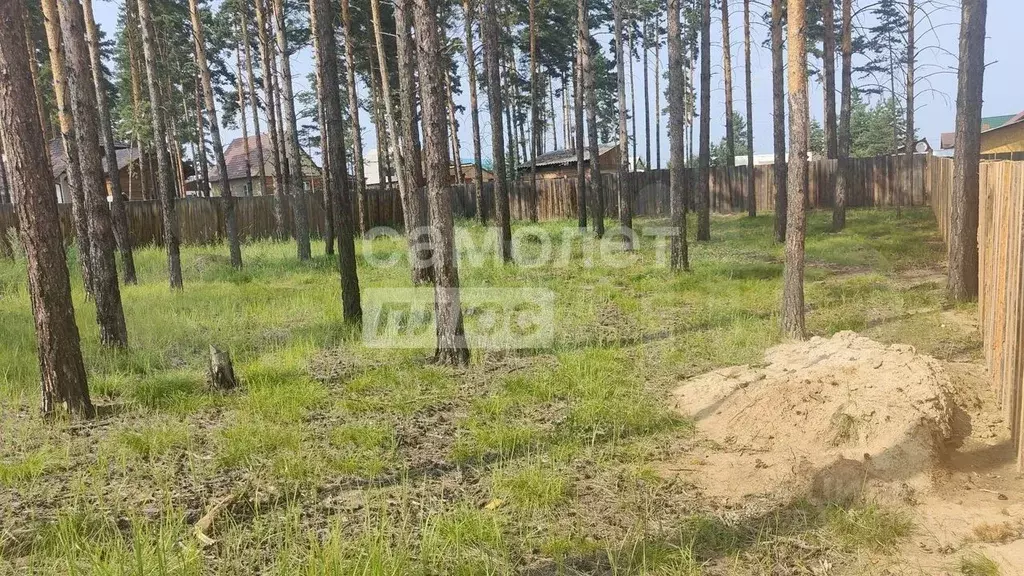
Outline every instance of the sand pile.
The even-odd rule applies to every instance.
[[[764,365],[730,367],[690,379],[674,392],[676,410],[695,419],[704,444],[683,467],[697,477],[707,493],[728,498],[767,493],[809,496],[829,501],[859,499],[867,487],[885,488],[887,493],[910,499],[915,491],[930,487],[930,471],[952,436],[953,404],[948,398],[949,381],[937,360],[917,354],[911,346],[886,346],[851,332],[841,332],[830,338],[782,344],[767,351]]]

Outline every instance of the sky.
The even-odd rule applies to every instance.
[[[916,117],[919,137],[926,138],[938,151],[940,134],[954,129],[957,81],[956,76],[960,9],[958,0],[918,0],[917,43],[919,48]],[[1020,57],[1020,39],[1014,39],[1024,18],[1024,0],[988,0],[983,115],[990,116],[1018,113],[1024,109],[1024,79]],[[767,3],[752,2],[752,73],[754,149],[757,154],[772,153],[772,128],[771,53],[763,44],[769,33],[762,17]],[[712,105],[711,140],[716,143],[723,137],[725,92],[722,71],[721,12],[713,9],[712,36]],[[734,106],[736,112],[744,114],[743,14],[741,0],[729,0]],[[294,92],[313,89],[307,78],[314,65],[311,49],[305,48],[291,57]],[[643,157],[645,148],[643,113],[643,69],[639,59],[633,63],[637,113],[637,152]],[[464,110],[459,114],[461,157],[473,158],[471,123],[467,89],[456,100]],[[95,5],[97,24],[109,34],[113,34],[121,1],[98,0]],[[485,160],[489,158],[490,126],[485,97],[481,91],[480,104],[481,138]],[[812,117],[822,121],[823,99],[821,87],[812,79],[810,99]],[[655,57],[660,58],[662,72],[667,71],[667,53],[664,45],[657,56],[652,52],[648,57],[652,110]],[[364,150],[376,149],[373,127],[364,116],[363,127]],[[665,112],[662,116],[661,159],[667,168],[669,144],[665,132],[668,118]],[[609,30],[596,30],[595,35],[609,53],[612,36]],[[221,129],[225,145],[241,134],[240,129]],[[855,19],[855,27],[870,27],[870,19],[862,11]],[[560,102],[555,103],[560,136],[562,123]],[[654,118],[652,118],[652,163],[655,156]],[[465,61],[459,59],[460,75],[466,77]],[[367,88],[360,83],[360,95],[367,97]],[[867,0],[854,0],[857,7],[866,6]],[[854,65],[865,57],[855,54]],[[551,148],[549,128],[547,148]],[[668,85],[663,77],[662,90]],[[663,93],[662,106],[667,102]]]

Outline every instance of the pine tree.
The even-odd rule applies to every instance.
[[[493,194],[496,210],[496,218],[500,229],[498,241],[503,260],[507,262],[512,260],[509,198],[506,180],[507,175],[505,160],[503,122],[504,104],[503,100],[500,67],[500,50],[498,24],[497,0],[486,0],[482,27],[484,60],[487,84],[488,103],[491,118],[492,148],[494,167],[494,181]]]
[[[672,225],[676,232],[671,241],[671,267],[675,270],[689,270],[689,265],[686,229],[685,160],[684,142],[686,118],[685,103],[686,88],[683,69],[684,65],[682,34],[680,22],[680,0],[668,0],[667,33],[668,48],[669,100],[670,178],[670,208]]]
[[[835,196],[833,204],[833,223],[832,228],[834,232],[840,232],[845,228],[847,195],[849,184],[849,159],[851,151],[852,135],[851,129],[852,107],[852,0],[842,0],[842,37],[841,42],[842,60],[841,79],[842,85],[838,140],[838,152],[839,156]]]
[[[804,290],[804,258],[806,182],[809,105],[808,101],[805,6],[805,0],[788,0],[788,20],[787,39],[790,118],[789,188],[787,196],[788,208],[784,274],[783,279],[782,324],[783,334],[790,338],[803,339],[805,331]]]
[[[772,0],[770,37],[771,41],[773,88],[773,126],[774,166],[774,180],[776,194],[775,209],[775,241],[779,243],[785,242],[787,230],[788,192],[788,182],[785,121],[786,111],[783,58],[783,18],[786,0]]]
[[[700,53],[701,63],[700,137],[699,170],[697,189],[696,209],[698,213],[698,220],[697,241],[710,241],[710,192],[709,179],[710,157],[710,103],[711,89],[710,41],[711,25],[710,0],[701,0],[701,11],[700,15],[701,37]]]

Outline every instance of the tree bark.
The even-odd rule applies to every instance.
[[[28,11],[24,11],[23,25],[26,42],[26,46],[28,53],[30,72],[32,76],[36,108],[39,115],[43,133],[44,141],[48,143],[53,137],[52,129],[43,94],[41,87],[39,65],[34,42],[32,20],[28,15]]]
[[[735,167],[735,136],[732,75],[730,27],[728,0],[720,0],[722,15],[722,46],[723,72],[725,95],[724,100],[725,104],[726,154],[725,165],[730,168]],[[731,172],[726,172],[726,185],[730,202],[733,202],[733,192],[731,176]]]
[[[241,122],[240,126],[242,133],[243,145],[243,149],[245,156],[245,166],[246,196],[252,196],[254,187],[252,172],[251,157],[251,150],[248,131],[247,104],[246,98],[247,94],[247,90],[243,72],[244,70],[242,58],[242,48],[239,42],[236,46],[236,64],[237,68],[236,83],[236,88],[238,97],[237,104],[239,108]]]
[[[85,27],[82,7],[78,0],[57,0],[59,19],[65,44],[66,70],[82,177],[81,183],[89,221],[91,270],[93,274],[93,290],[96,306],[96,320],[99,327],[100,341],[104,346],[127,347],[127,333],[118,280],[115,256],[115,242],[99,145],[100,141],[99,121],[97,116],[96,83],[93,78],[85,36]],[[113,173],[116,179],[116,162]]]
[[[841,77],[841,99],[838,141],[838,151],[839,155],[835,196],[833,204],[833,232],[841,232],[845,226],[846,215],[847,191],[849,187],[849,159],[851,147],[852,93],[852,0],[843,0],[842,9],[842,31],[841,48],[842,54]]]
[[[582,29],[583,43],[582,62],[584,85],[583,89],[587,116],[587,138],[588,142],[590,174],[589,191],[593,205],[592,218],[595,235],[599,238],[603,238],[605,231],[605,201],[600,170],[598,162],[599,152],[597,122],[597,109],[596,78],[590,53],[592,47],[589,26],[589,8],[586,0],[577,0],[579,25]]]
[[[838,143],[835,92],[836,94],[835,65],[835,33],[834,0],[821,0],[824,34],[822,59],[824,76],[825,136],[827,158],[832,159],[838,158]]]
[[[685,98],[686,92],[680,19],[680,0],[668,0],[667,26],[669,85],[668,95],[669,103],[669,130],[668,135],[670,142],[669,170],[670,184],[670,209],[672,225],[675,233],[671,240],[671,256],[670,265],[673,270],[689,270],[689,265],[686,232],[685,155],[684,143],[686,121]]]
[[[139,20],[143,38],[143,46],[153,130],[157,159],[158,183],[158,196],[160,200],[163,226],[164,243],[167,254],[170,288],[180,290],[183,286],[180,259],[179,234],[179,225],[175,206],[172,169],[169,155],[166,145],[166,133],[163,113],[163,98],[156,63],[156,41],[149,4],[149,0],[137,0]]]
[[[536,159],[541,147],[540,142],[541,133],[538,116],[537,105],[537,72],[535,4],[536,0],[528,0],[529,19],[530,69],[530,101],[531,135],[530,157],[531,169],[530,218],[533,223],[537,221],[536,209],[537,191],[537,182]]]
[[[0,141],[9,168],[10,184],[19,200],[15,208],[28,263],[28,275],[42,388],[42,411],[49,414],[57,404],[63,404],[68,411],[77,416],[92,417],[95,411],[90,400],[61,237],[53,177],[50,169],[49,146],[44,140],[38,112],[35,108],[33,80],[25,54],[26,38],[23,25],[25,4],[12,0],[4,0],[0,9]]]
[[[913,170],[914,150],[916,145],[915,130],[915,69],[916,65],[915,32],[915,0],[908,0],[907,60],[906,65],[906,123],[905,146],[905,160],[906,164],[904,188],[902,201],[897,202],[898,216],[905,201],[909,206],[913,199],[914,175]]]
[[[417,191],[425,185],[422,160],[420,152],[419,129],[417,124],[416,79],[416,58],[414,40],[409,32],[412,18],[410,11],[409,0],[394,2],[396,22],[401,21],[404,25],[396,28],[396,49],[399,74],[399,126],[402,131],[406,149],[403,153],[407,160],[407,164],[412,176],[410,190],[416,191],[417,212],[418,220],[421,226],[426,226],[429,218],[426,197]],[[430,279],[430,268],[426,268],[426,279]]]
[[[222,145],[209,65],[206,54],[205,37],[196,0],[189,0],[190,12],[194,37],[195,53],[201,79],[203,97],[215,160],[217,164],[221,182],[222,201],[224,209],[226,234],[229,246],[230,259],[232,267],[237,269],[242,267],[242,261],[235,206]]]
[[[481,225],[485,225],[487,220],[487,209],[485,201],[481,147],[480,126],[478,107],[476,57],[474,45],[473,26],[475,15],[475,7],[474,0],[462,0],[465,19],[465,45],[468,76],[471,121],[472,125],[475,175],[475,206],[477,217]]]
[[[627,119],[625,85],[625,56],[623,46],[623,25],[621,0],[612,0],[612,9],[614,24],[614,45],[617,67],[618,121],[618,132],[620,159],[617,169],[618,204],[620,224],[623,229],[623,249],[632,250],[631,236],[628,232],[632,226],[632,220],[630,194],[626,181],[629,152],[629,140],[627,132]],[[591,162],[596,163],[596,159],[592,158]]]
[[[194,88],[193,92],[194,100],[196,135],[194,154],[193,158],[196,164],[195,169],[201,195],[205,198],[210,198],[211,190],[205,139],[205,122],[203,118],[203,98],[201,82],[197,75],[194,79]],[[183,101],[183,109],[188,112]],[[218,238],[221,232],[217,230]]]
[[[314,71],[318,121],[323,168],[322,173],[322,200],[324,208],[324,228],[323,239],[325,246],[325,255],[331,257],[335,255],[334,247],[338,207],[334,194],[335,185],[331,167],[332,156],[328,151],[330,147],[326,108],[328,104],[325,95],[324,68],[319,65],[319,59],[325,56],[325,47],[320,46],[320,42],[336,42],[332,27],[322,35],[318,33],[319,25],[317,18],[331,17],[329,13],[325,13],[315,0],[310,0],[309,4],[312,47],[317,64]],[[331,46],[334,59],[333,71],[336,81],[338,76],[336,46]]]
[[[746,192],[748,216],[752,218],[757,214],[754,170],[753,121],[752,79],[751,64],[751,39],[750,16],[750,0],[744,0],[744,45],[746,105],[747,135],[747,165]]]
[[[654,41],[655,57],[654,90],[655,94],[655,149],[656,163],[655,168],[659,170],[662,169],[661,147],[661,129],[662,118],[660,82],[661,73],[660,60],[660,18],[656,12],[654,24],[655,42]]]
[[[310,260],[311,254],[308,218],[302,184],[303,180],[302,155],[299,145],[290,64],[285,25],[283,0],[274,0],[273,4],[276,23],[276,37],[280,60],[281,103],[283,108],[284,146],[290,172],[288,179],[289,194],[293,200],[292,205],[294,234],[297,242],[297,256],[300,261]]]
[[[369,228],[368,208],[366,204],[366,181],[365,177],[358,93],[356,88],[354,51],[351,28],[351,19],[349,11],[349,0],[341,0],[342,21],[345,40],[346,72],[346,77],[349,111],[351,123],[351,134],[353,145],[353,157],[355,188],[355,192],[358,210],[358,229],[360,236],[365,235]]]
[[[501,92],[500,53],[496,0],[485,0],[485,9],[482,26],[485,73],[487,77],[487,95],[491,120],[492,154],[494,165],[494,179],[493,194],[499,230],[498,244],[503,261],[508,262],[512,261],[511,244],[510,212],[505,159],[503,118],[504,106]]]
[[[67,83],[67,75],[62,38],[56,0],[43,0],[42,7],[49,52],[50,65],[61,136],[66,158],[66,185],[69,190],[72,203],[72,217],[75,230],[75,240],[77,256],[87,297],[91,297],[93,293],[93,275],[91,270],[90,241],[87,213],[81,179],[81,171]]]
[[[803,339],[805,331],[804,312],[804,267],[805,205],[807,190],[807,154],[809,105],[808,101],[805,8],[805,0],[788,0],[788,39],[788,67],[790,118],[790,149],[787,229],[783,281],[782,326],[784,335],[790,338]]]
[[[784,47],[783,30],[784,0],[772,0],[771,31],[773,91],[773,115],[774,181],[776,194],[775,203],[775,242],[782,243],[786,238],[788,201],[787,197],[788,187],[785,116],[786,112],[784,82],[783,51]]]
[[[584,138],[583,71],[584,67],[582,62],[585,46],[590,41],[583,33],[583,27],[579,24],[579,20],[586,17],[584,8],[586,0],[577,0],[577,6],[580,13],[577,20],[577,38],[573,72],[573,98],[575,139],[576,167],[577,174],[576,183],[578,227],[581,232],[586,231],[588,218],[587,209],[587,193],[586,170],[584,162],[584,153],[585,143]]]
[[[646,16],[643,25],[642,52],[643,86],[645,133],[645,170],[652,170],[651,157],[651,133],[650,110],[649,80],[648,65],[649,35],[648,22]]]
[[[334,14],[329,0],[310,0],[310,10],[315,16],[312,20],[317,41],[316,61],[319,76],[322,80],[322,90],[319,94],[323,105],[325,120],[323,128],[327,136],[327,167],[331,171],[330,180],[336,191],[332,196],[336,205],[335,216],[337,231],[338,258],[341,284],[343,316],[347,322],[360,323],[362,316],[352,217],[351,201],[349,197],[346,170],[345,136],[342,124],[342,116],[337,65],[336,40],[334,29]]]
[[[697,241],[710,241],[710,191],[709,180],[710,158],[710,106],[711,84],[710,41],[711,25],[710,0],[701,0],[701,45],[700,49],[701,67],[699,158],[699,171],[696,202],[695,206],[698,213],[698,220]]]
[[[447,140],[445,114],[446,103],[437,19],[430,0],[415,0],[414,18],[417,38],[422,118],[431,234],[434,247],[435,311],[437,345],[434,357],[435,362],[446,365],[464,365],[469,363],[470,353],[464,331],[451,201],[451,189],[447,184],[449,169],[446,152]]]
[[[984,69],[984,48],[987,12],[987,0],[963,0],[962,4],[959,59],[956,131],[955,136],[954,179],[951,212],[948,282],[947,289],[948,297],[955,302],[973,301],[978,298],[978,250],[980,135]]]
[[[274,214],[277,240],[284,241],[288,238],[286,217],[287,197],[282,170],[280,151],[281,144],[278,137],[277,118],[275,106],[275,95],[272,62],[274,58],[273,53],[273,47],[270,43],[267,18],[267,7],[264,0],[255,0],[259,44],[261,55],[261,70],[263,77],[264,101],[271,144],[273,177],[272,182],[274,198]]]

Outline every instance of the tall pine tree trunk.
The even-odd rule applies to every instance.
[[[89,221],[91,270],[93,274],[93,290],[96,306],[96,318],[100,333],[100,342],[106,346],[127,347],[127,333],[114,254],[115,242],[100,149],[100,135],[96,96],[96,84],[93,78],[85,37],[85,27],[82,7],[78,0],[58,0],[58,10],[67,62],[66,70],[82,176],[82,187]],[[116,163],[113,174],[116,179]]]
[[[804,312],[804,267],[805,205],[807,190],[807,149],[809,126],[806,41],[805,0],[788,0],[787,22],[788,67],[790,118],[790,149],[787,229],[783,280],[782,327],[784,335],[790,338],[803,339],[805,331]]]
[[[36,108],[40,118],[44,140],[48,143],[53,137],[52,129],[43,94],[40,78],[39,64],[36,52],[35,43],[33,35],[34,29],[32,25],[32,20],[28,15],[28,11],[24,11],[23,25],[26,42],[30,72],[32,76]]]
[[[446,73],[443,69],[437,19],[431,0],[414,0],[414,14],[417,39],[420,83],[426,164],[427,189],[430,215],[431,241],[434,246],[435,312],[437,343],[434,359],[437,363],[447,365],[468,365],[470,353],[465,337],[459,287],[459,278],[454,237],[451,190],[448,185],[449,169],[446,152],[447,140],[445,114],[446,99],[443,79]]]
[[[298,132],[296,120],[290,63],[285,25],[283,0],[273,0],[277,44],[280,57],[280,68],[281,102],[283,110],[282,122],[284,130],[284,147],[290,172],[288,179],[289,195],[293,200],[292,205],[294,234],[297,242],[297,255],[300,262],[311,258],[308,217],[303,189],[303,156],[298,143]]]
[[[735,164],[735,134],[731,50],[730,27],[730,20],[728,0],[721,0],[722,22],[722,46],[723,72],[725,95],[724,101],[725,105],[726,153],[725,165],[732,168]],[[732,200],[731,178],[727,183],[730,201]]]
[[[263,77],[264,101],[267,118],[272,157],[272,183],[274,198],[274,212],[276,236],[279,241],[284,241],[288,238],[286,213],[287,203],[287,196],[282,169],[280,150],[282,144],[279,140],[278,133],[278,118],[276,113],[274,84],[272,63],[274,59],[272,46],[269,37],[266,0],[255,0],[259,44],[261,55],[261,72]]]
[[[629,159],[629,141],[627,131],[625,80],[623,36],[622,0],[612,0],[612,7],[614,26],[614,45],[617,68],[618,124],[619,152],[620,156],[617,171],[618,204],[620,224],[623,229],[623,246],[627,251],[632,249],[631,236],[628,231],[632,226],[630,192],[626,183],[628,157]],[[591,161],[596,163],[596,159],[592,157]]]
[[[404,25],[396,28],[396,45],[399,85],[399,116],[398,120],[406,148],[403,154],[408,159],[406,163],[412,175],[410,190],[417,190],[425,185],[417,119],[416,60],[414,40],[409,32],[412,18],[409,0],[394,1],[396,22],[401,21]],[[427,201],[424,195],[416,193],[418,221],[422,227],[428,224]],[[426,279],[432,278],[430,269],[426,268]]]
[[[250,196],[253,194],[253,181],[251,159],[251,149],[248,131],[247,104],[247,90],[243,73],[242,48],[240,44],[236,44],[236,65],[238,71],[236,76],[237,104],[239,108],[240,116],[240,127],[242,132],[243,144],[243,149],[245,156],[245,181],[246,191],[245,195]]]
[[[842,54],[841,77],[841,99],[838,140],[838,152],[839,156],[835,194],[833,205],[833,232],[841,232],[845,226],[847,195],[849,187],[849,160],[851,147],[852,93],[852,0],[842,0],[842,31],[841,48]]]
[[[351,28],[351,18],[349,10],[349,0],[341,0],[342,20],[345,40],[346,78],[349,112],[351,124],[351,136],[353,144],[353,157],[356,203],[357,201],[358,229],[360,235],[364,235],[369,229],[368,209],[366,199],[366,178],[365,178],[359,103],[355,77],[355,70],[354,51]]]
[[[246,85],[253,122],[255,143],[256,147],[260,195],[266,194],[266,161],[259,117],[259,108],[252,62],[252,57],[249,36],[249,19],[247,2],[239,2],[239,28],[241,32],[241,40],[244,50]],[[255,194],[255,187],[251,187],[251,194]]]
[[[710,113],[711,77],[710,46],[711,23],[710,0],[701,0],[701,37],[700,48],[701,68],[699,156],[699,173],[697,187],[697,197],[695,205],[698,216],[697,241],[710,241],[710,191],[709,180],[710,158]]]
[[[587,209],[587,187],[584,157],[585,144],[584,140],[583,71],[583,57],[585,46],[590,40],[584,35],[582,26],[577,21],[577,32],[576,51],[573,70],[573,103],[575,138],[574,145],[575,149],[577,178],[576,179],[577,205],[578,227],[581,233],[586,231],[588,218]],[[582,17],[586,17],[583,13],[584,0],[577,0],[577,4]]]
[[[654,44],[655,54],[654,90],[655,94],[655,150],[656,162],[655,169],[662,170],[661,145],[662,117],[661,100],[660,79],[661,75],[660,44],[660,19],[657,13],[655,15],[654,28],[655,40]]]
[[[329,0],[310,0],[311,20],[317,40],[316,60],[318,75],[321,79],[322,89],[318,94],[324,111],[325,121],[322,128],[326,133],[328,168],[331,172],[330,182],[337,190],[332,194],[336,207],[336,218],[339,268],[341,285],[343,317],[346,321],[356,323],[361,321],[362,313],[355,250],[351,203],[348,192],[346,167],[345,139],[339,90],[338,57],[336,51],[336,39],[334,31],[334,14]]]
[[[587,145],[589,152],[590,180],[589,185],[589,194],[593,203],[592,220],[595,234],[599,238],[603,238],[605,231],[605,201],[598,158],[599,154],[597,119],[597,109],[596,78],[593,62],[590,56],[592,48],[589,27],[589,13],[587,0],[577,0],[578,14],[578,24],[581,28],[583,50],[581,59],[582,69],[581,75],[584,80],[583,92],[585,101],[587,120]]]
[[[912,204],[914,183],[913,162],[916,143],[915,132],[915,71],[916,63],[915,40],[915,21],[916,13],[914,0],[908,0],[907,60],[906,65],[906,114],[905,153],[905,177],[903,199],[908,205]],[[898,213],[904,202],[897,202]]]
[[[325,106],[329,104],[325,99],[324,68],[319,65],[319,60],[323,55],[326,48],[319,45],[322,40],[336,42],[332,27],[323,37],[316,32],[319,25],[317,18],[327,16],[316,4],[316,0],[309,0],[311,37],[314,56],[317,61],[314,74],[315,78],[316,101],[317,115],[320,132],[320,147],[323,161],[322,180],[322,200],[324,208],[324,226],[323,239],[325,246],[325,256],[335,256],[334,248],[337,204],[333,191],[336,184],[332,182],[331,156],[328,152],[330,145]],[[333,62],[335,76],[337,76],[337,60]],[[331,47],[336,59],[336,45]]]
[[[785,100],[783,54],[784,43],[783,36],[783,20],[786,0],[772,0],[771,27],[770,35],[771,39],[773,90],[773,130],[774,164],[774,181],[776,194],[775,203],[775,241],[781,243],[785,241],[787,228],[788,192],[786,123],[785,125],[786,104]]]
[[[0,18],[0,148],[4,149],[11,185],[19,200],[15,208],[28,263],[27,267],[42,387],[42,411],[51,412],[60,403],[73,415],[93,417],[94,409],[90,399],[61,237],[53,176],[50,170],[49,145],[44,141],[38,113],[34,105],[33,80],[25,54],[24,3],[8,0],[3,5]]]
[[[835,33],[834,0],[821,0],[821,6],[824,34],[822,58],[823,62],[824,84],[824,94],[825,138],[827,158],[832,159],[838,158],[838,144],[836,111],[835,46]]]
[[[42,9],[49,52],[50,67],[61,135],[66,160],[65,183],[72,201],[72,217],[75,230],[75,241],[78,260],[87,297],[93,295],[93,275],[91,270],[90,239],[87,212],[81,178],[81,170],[69,96],[64,51],[56,0],[42,0]]]
[[[537,75],[536,32],[536,0],[528,0],[529,24],[530,74],[530,121],[531,125],[530,168],[531,177],[530,208],[531,221],[536,221],[537,176],[536,167],[536,159],[541,147],[540,143],[541,133],[539,122],[537,106]]]
[[[205,37],[196,0],[189,0],[197,64],[200,74],[204,102],[214,154],[220,176],[222,200],[224,208],[225,226],[232,268],[241,268],[242,262],[234,198],[232,193],[221,139],[209,65],[206,54]]]
[[[685,99],[687,91],[684,75],[684,61],[680,19],[680,0],[668,0],[667,31],[669,88],[668,92],[669,106],[669,126],[670,152],[669,161],[670,211],[672,224],[675,234],[671,240],[671,258],[670,265],[673,270],[689,270],[689,265],[686,232],[685,148],[685,127],[687,123],[685,105]]]
[[[503,260],[508,263],[512,259],[511,246],[510,212],[505,159],[503,118],[504,108],[501,90],[500,55],[496,0],[485,0],[485,7],[482,28],[485,72],[487,77],[487,92],[489,112],[491,118],[492,154],[494,165],[494,180],[493,193],[499,230],[498,244]]]
[[[480,122],[478,108],[476,57],[474,44],[473,27],[475,16],[475,7],[474,0],[462,0],[465,24],[465,44],[470,103],[470,112],[472,125],[475,175],[475,206],[477,217],[481,225],[487,224],[487,210],[483,185],[483,173],[481,149]]]
[[[160,200],[163,226],[164,245],[167,252],[169,279],[171,289],[182,289],[183,285],[180,258],[179,240],[180,236],[178,219],[175,207],[172,167],[166,143],[165,118],[163,112],[164,101],[156,64],[156,41],[150,9],[149,0],[137,0],[139,22],[142,30],[143,48],[150,103],[152,126],[157,157],[158,187],[157,195]]]
[[[959,53],[957,112],[955,136],[954,177],[951,212],[948,282],[947,291],[949,298],[956,302],[972,301],[978,297],[978,250],[980,138],[981,116],[984,73],[984,48],[987,12],[987,0],[963,0],[962,5]]]
[[[644,111],[645,133],[645,170],[652,170],[651,157],[651,130],[648,60],[649,39],[648,21],[646,17],[643,24],[642,53],[643,85]]]
[[[750,0],[744,0],[744,44],[746,117],[747,133],[746,137],[747,151],[747,162],[746,197],[748,214],[751,218],[756,217],[757,210],[756,203],[754,168],[753,123],[752,77],[751,64],[751,39],[750,16]]]

